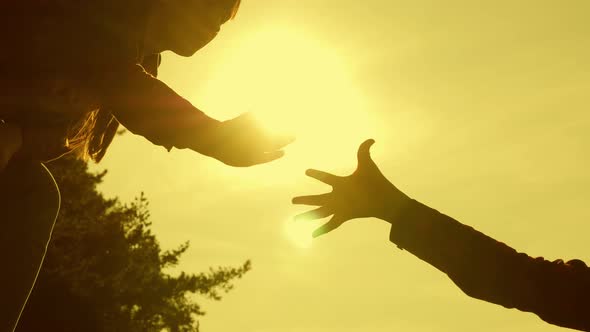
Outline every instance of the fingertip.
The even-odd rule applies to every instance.
[[[300,196],[296,197],[294,197],[291,199],[291,203],[297,205],[301,204],[302,202],[302,197]]]
[[[298,222],[307,222],[316,220],[318,218],[316,218],[311,215],[310,214],[311,211],[307,211],[309,212],[302,213],[293,217],[293,221]]]
[[[308,212],[301,213],[293,217],[293,221],[297,222],[306,221],[312,220],[309,215],[311,211],[306,211]]]
[[[279,150],[275,151],[269,152],[265,154],[270,161],[275,160],[281,158],[285,155],[285,151],[283,150]]]
[[[284,135],[282,136],[276,136],[272,138],[270,144],[270,148],[276,149],[280,149],[294,142],[296,138],[294,136],[288,135]]]
[[[285,153],[283,150],[280,150],[276,151],[265,153],[252,161],[250,163],[251,166],[256,165],[268,163],[274,161],[283,157]]]
[[[364,141],[361,145],[361,147],[365,147],[363,148],[368,149],[375,143],[375,140],[373,139],[368,139]]]

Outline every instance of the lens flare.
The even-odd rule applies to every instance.
[[[288,220],[284,226],[284,231],[285,235],[290,242],[297,247],[303,249],[308,249],[312,247],[312,233],[316,226],[315,224],[308,221],[300,221]]]

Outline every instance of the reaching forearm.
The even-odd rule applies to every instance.
[[[207,154],[211,142],[207,142],[207,132],[219,124],[217,120],[211,118],[199,110],[186,100],[177,94],[165,84],[147,73],[139,66],[134,66],[114,77],[119,77],[108,81],[114,82],[102,90],[105,91],[103,98],[105,107],[112,110],[117,120],[133,133],[144,136],[153,143],[169,149],[173,147],[181,149],[188,148]]]
[[[405,249],[448,275],[464,292],[470,296],[507,307],[535,313],[546,321],[557,325],[584,330],[590,330],[590,318],[586,313],[590,311],[590,270],[582,261],[571,261],[567,263],[560,261],[550,262],[542,258],[533,258],[518,252],[503,243],[497,241],[453,219],[415,201],[411,201],[403,210],[391,215],[390,221],[392,225],[390,239],[401,248]]]

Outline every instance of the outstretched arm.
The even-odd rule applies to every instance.
[[[408,197],[386,179],[370,157],[369,150],[374,141],[370,140],[362,144],[358,151],[359,166],[351,176],[342,177],[310,169],[308,175],[332,186],[332,193],[320,195],[296,197],[293,203],[319,206],[319,208],[298,217],[305,219],[316,219],[333,215],[331,220],[315,232],[314,236],[322,235],[336,228],[348,220],[363,217],[377,217],[387,221],[392,225],[389,240],[445,273],[469,296],[507,307],[535,313],[547,322],[561,326],[590,331],[590,270],[582,261],[576,260],[565,263],[561,261],[550,262],[541,258],[533,258],[521,253]]]
[[[282,148],[293,140],[289,137],[275,136],[267,134],[257,126],[252,116],[244,115],[232,120],[221,122],[209,117],[176,93],[164,83],[147,73],[138,65],[133,65],[118,71],[108,74],[103,87],[102,86],[104,106],[112,110],[117,120],[133,133],[144,136],[153,143],[168,148],[191,149],[202,154],[215,158],[231,166],[249,166],[268,162],[280,158],[283,154]]]
[[[581,260],[573,260],[566,263],[560,260],[552,262],[541,257],[533,258],[487,236],[451,218],[416,201],[410,201],[401,212],[389,219],[392,225],[390,236],[390,240],[448,275],[458,287],[469,296],[506,307],[534,313],[547,322],[553,324],[590,332],[590,269]]]

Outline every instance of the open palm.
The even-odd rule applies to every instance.
[[[245,113],[233,119],[221,123],[213,130],[211,130],[207,141],[213,142],[206,150],[199,148],[195,150],[213,157],[228,165],[238,167],[247,167],[255,165],[267,163],[280,158],[284,155],[283,148],[294,140],[293,136],[285,135],[278,135],[270,133],[262,128],[257,122],[251,113]]]
[[[375,143],[372,139],[362,143],[358,150],[358,167],[350,176],[339,176],[317,170],[311,169],[306,172],[307,175],[322,182],[332,186],[332,192],[323,194],[295,197],[293,203],[319,207],[297,216],[296,220],[313,220],[332,216],[331,220],[313,232],[313,236],[317,237],[336,229],[346,221],[357,218],[372,217],[385,218],[391,209],[401,205],[408,197],[400,191],[390,182],[385,177],[371,158],[370,153],[370,147]]]

